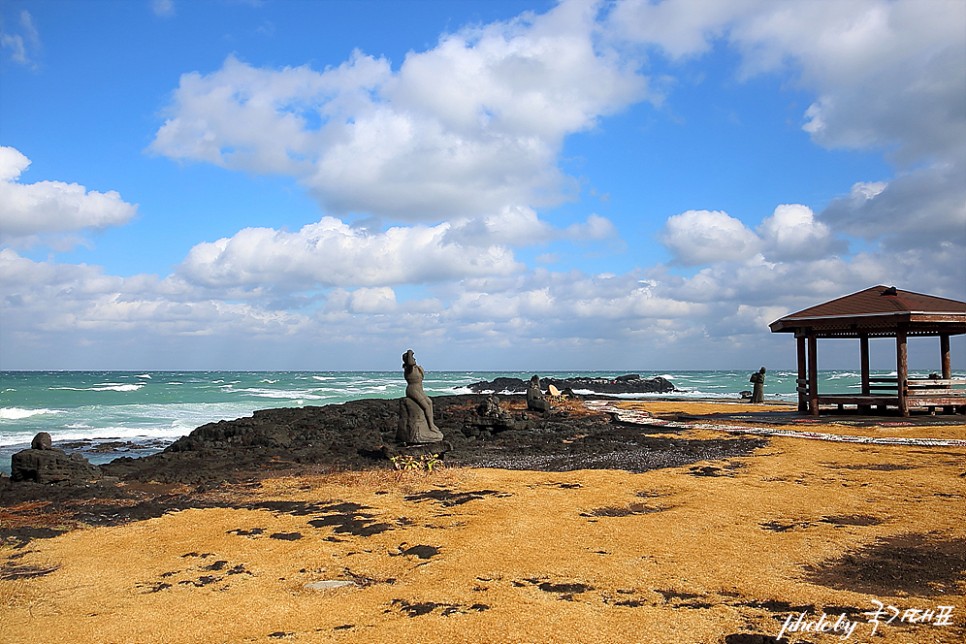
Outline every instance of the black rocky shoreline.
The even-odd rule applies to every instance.
[[[259,410],[249,417],[203,425],[155,455],[138,458],[122,457],[100,466],[81,468],[78,478],[54,486],[0,479],[0,503],[5,505],[18,499],[57,496],[54,488],[115,486],[133,482],[210,486],[270,476],[393,467],[392,457],[407,454],[435,454],[445,465],[555,471],[582,469],[620,469],[634,472],[743,455],[765,444],[764,439],[743,437],[697,440],[669,434],[666,428],[650,428],[616,422],[610,415],[590,411],[578,404],[557,404],[547,413],[527,411],[523,396],[489,396],[477,394],[434,397],[436,423],[444,433],[444,441],[424,446],[401,446],[395,441],[399,417],[399,400],[368,399],[316,407]]]
[[[539,379],[541,390],[548,391],[551,385],[562,393],[576,395],[580,392],[592,392],[596,395],[666,394],[680,391],[670,381],[663,377],[643,378],[638,374],[626,374],[615,378],[574,377],[561,379],[544,377]],[[476,393],[519,394],[526,393],[529,382],[518,378],[508,377],[502,377],[489,381],[479,381],[468,386],[469,390]]]

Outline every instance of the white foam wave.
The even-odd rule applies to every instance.
[[[152,379],[152,377],[150,374],[144,373],[146,374],[141,374],[135,377],[146,379]]]
[[[170,427],[149,427],[135,428],[120,426],[105,426],[107,427],[90,428],[63,429],[50,433],[55,447],[62,441],[91,440],[97,441],[104,440],[129,440],[133,441],[149,439],[164,440],[173,440],[190,432],[182,428]],[[28,444],[33,435],[0,433],[0,446]]]
[[[292,400],[300,400],[304,399],[317,400],[324,400],[327,396],[318,395],[307,391],[291,390],[277,390],[261,388],[244,388],[242,389],[232,389],[231,393],[247,394],[253,396],[262,398]]]
[[[51,390],[82,391],[105,391],[128,392],[137,391],[144,387],[144,384],[104,383],[85,388],[65,387],[52,387]]]
[[[27,409],[15,407],[0,408],[0,420],[20,420],[40,415],[64,413],[61,410],[49,409],[44,408],[40,409]]]

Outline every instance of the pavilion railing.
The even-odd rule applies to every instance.
[[[908,378],[902,392],[908,405],[916,407],[927,407],[952,406],[961,408],[966,402],[966,378]],[[819,403],[828,404],[885,405],[895,406],[899,401],[899,379],[895,377],[880,377],[869,377],[868,393],[827,393],[819,392],[814,397]],[[810,391],[807,378],[798,378],[796,390],[801,400],[808,401],[813,398]]]

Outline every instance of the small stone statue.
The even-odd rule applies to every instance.
[[[761,367],[759,371],[752,374],[749,381],[753,383],[753,392],[750,401],[752,403],[763,403],[764,399],[764,389],[765,375],[766,371],[765,367]]]
[[[406,398],[400,399],[400,417],[397,432],[397,441],[408,444],[437,442],[443,440],[443,435],[434,422],[432,400],[425,394],[422,384],[424,377],[424,371],[415,361],[414,353],[411,349],[402,355],[404,376],[407,383]]]
[[[528,410],[532,411],[547,412],[550,410],[550,404],[546,399],[540,388],[540,379],[538,375],[533,375],[530,380],[526,395],[527,405]]]

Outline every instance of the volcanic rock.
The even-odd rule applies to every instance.
[[[72,485],[84,483],[99,477],[99,469],[79,454],[68,455],[62,450],[52,448],[49,434],[42,432],[33,438],[32,445],[38,446],[15,453],[11,458],[11,481],[16,482],[30,481],[45,484],[52,483]]]
[[[642,378],[637,374],[627,374],[613,378],[596,378],[580,377],[559,379],[555,378],[543,378],[539,380],[540,388],[546,390],[551,384],[561,391],[572,390],[580,390],[591,391],[598,394],[624,394],[669,393],[678,391],[670,381],[660,376],[652,378]],[[494,392],[512,394],[524,394],[528,390],[529,382],[518,378],[500,377],[490,381],[481,381],[467,386],[470,390],[476,393]]]

